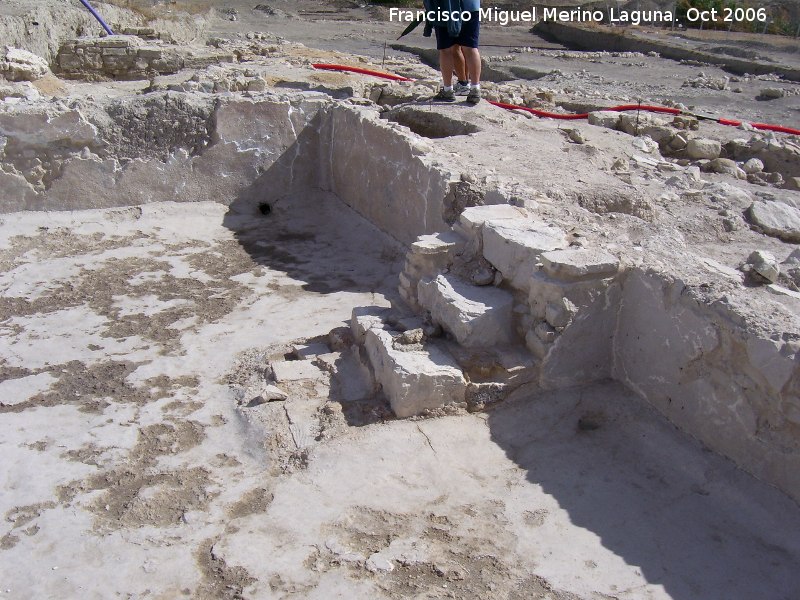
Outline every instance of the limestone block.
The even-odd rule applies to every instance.
[[[76,158],[65,162],[61,177],[54,181],[46,194],[48,207],[55,209],[68,209],[72,210],[113,206],[127,205],[126,199],[118,194],[115,188],[119,165],[115,159],[94,160]]]
[[[20,175],[16,173],[7,173],[0,166],[0,213],[14,212],[34,208],[33,204],[37,194],[33,187]]]
[[[528,289],[530,279],[544,252],[566,248],[568,243],[564,232],[557,228],[540,222],[530,221],[517,222],[506,220],[502,221],[486,221],[483,230],[483,255],[494,267],[500,271],[505,279],[510,280],[513,287],[522,290]]]
[[[722,158],[715,158],[706,166],[707,170],[714,173],[731,175],[739,179],[746,179],[746,173],[738,166],[736,162],[730,159]]]
[[[766,234],[788,242],[800,242],[800,210],[791,206],[777,202],[755,201],[745,214],[750,222],[761,229]]]
[[[770,252],[758,250],[751,253],[747,259],[747,263],[752,269],[757,274],[770,283],[775,283],[780,275],[780,266],[775,256]]]
[[[364,339],[368,330],[375,328],[384,328],[384,319],[387,315],[389,311],[389,307],[368,306],[370,307],[354,307],[351,315],[350,326],[356,343],[360,345],[364,343]]]
[[[577,311],[577,307],[572,302],[566,298],[562,298],[556,301],[547,303],[545,307],[545,320],[553,327],[566,327],[570,322]]]
[[[56,143],[65,144],[79,149],[85,146],[92,146],[96,143],[97,131],[78,110],[55,111],[45,108],[35,108],[22,113],[16,113],[6,112],[0,113],[0,131],[10,140],[14,140],[16,144],[43,147]]]
[[[28,51],[7,46],[4,51],[0,54],[0,74],[6,79],[10,81],[34,81],[41,78],[50,72],[47,62],[41,57]]]
[[[615,274],[619,268],[619,260],[614,256],[602,250],[594,249],[569,249],[565,250],[558,250],[542,254],[543,270],[553,278],[564,280],[607,277]]]
[[[506,204],[498,204],[470,207],[465,209],[459,217],[460,224],[467,230],[474,230],[480,227],[487,221],[497,221],[525,219],[528,216],[525,210]]]
[[[325,373],[311,360],[291,360],[285,361],[275,362],[271,364],[274,380],[279,383],[283,383],[307,380],[321,380],[325,378]]]
[[[435,279],[419,281],[418,290],[418,298],[421,305],[430,312],[433,319],[456,338],[460,344],[469,347],[486,347],[510,343],[512,339],[512,320],[513,298],[510,293],[495,287],[482,287],[471,285],[452,276],[439,275]]]
[[[447,231],[439,233],[423,235],[417,238],[415,242],[411,244],[411,249],[414,254],[429,255],[435,255],[451,253],[456,251],[465,244],[462,237],[452,231]]]
[[[743,164],[743,169],[747,174],[751,174],[758,173],[764,171],[764,165],[762,161],[756,158],[752,158],[747,161]]]
[[[716,140],[697,138],[688,141],[687,148],[686,147],[688,157],[695,160],[704,159],[715,159],[719,157],[721,152],[721,143]]]
[[[612,129],[617,129],[620,121],[620,113],[613,111],[595,111],[589,113],[588,120],[589,124]]]
[[[113,35],[98,39],[93,43],[100,48],[124,48],[141,45],[141,41],[137,36]]]
[[[149,47],[142,47],[137,50],[137,55],[142,58],[149,59],[160,59],[163,54],[163,48],[158,47],[147,46]]]
[[[392,335],[384,330],[370,329],[365,336],[365,345],[371,366],[375,375],[391,405],[393,411],[398,417],[403,418],[419,414],[425,410],[438,408],[453,403],[461,403],[465,401],[467,383],[461,370],[450,355],[434,344],[428,344],[424,350],[394,350]]]

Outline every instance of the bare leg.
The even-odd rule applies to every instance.
[[[456,45],[454,53],[455,65],[455,72],[457,77],[459,81],[468,81],[467,69],[465,59],[462,50],[461,46]]]
[[[469,80],[471,84],[476,85],[480,83],[481,69],[481,60],[479,51],[477,48],[463,47],[461,49],[463,53],[468,73],[469,73]]]
[[[444,87],[451,87],[452,85],[453,74],[455,66],[455,61],[454,54],[456,46],[455,46],[439,51],[440,66]]]

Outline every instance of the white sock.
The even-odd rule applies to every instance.
[[[480,90],[480,83],[474,84],[470,82],[470,84],[469,84],[471,89],[476,89]]]
[[[453,91],[453,87],[452,85],[450,86],[443,86],[444,91]]]

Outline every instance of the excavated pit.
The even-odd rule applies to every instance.
[[[480,131],[480,128],[473,124],[454,118],[448,117],[437,112],[427,111],[421,108],[408,106],[390,112],[387,116],[388,120],[407,127],[416,134],[430,139],[439,139],[449,137],[468,135]]]
[[[303,505],[310,514],[291,536],[311,554],[292,549],[291,559],[334,578],[355,563],[378,572],[389,556],[403,566],[386,578],[399,598],[412,589],[438,590],[441,568],[457,590],[498,598],[553,588],[523,575],[519,564],[486,559],[479,573],[471,570],[485,548],[500,556],[513,543],[482,525],[478,536],[432,513],[443,502],[471,518],[496,512],[492,494],[481,490],[502,471],[523,474],[502,484],[526,490],[508,501],[518,515],[508,527],[542,527],[550,513],[525,509],[550,494],[579,528],[571,543],[591,531],[611,553],[598,565],[621,578],[656,580],[674,597],[752,592],[768,570],[781,591],[794,580],[793,543],[775,521],[797,522],[789,499],[742,473],[703,444],[794,499],[800,498],[800,466],[794,410],[800,371],[779,341],[743,326],[732,308],[719,306],[663,266],[631,262],[598,246],[573,245],[566,231],[520,200],[518,188],[472,180],[431,143],[481,133],[481,126],[423,107],[404,107],[385,113],[318,94],[223,96],[156,92],[122,99],[6,111],[0,117],[4,145],[0,172],[3,218],[3,321],[14,340],[1,365],[12,401],[0,403],[0,416],[21,421],[27,411],[62,410],[71,467],[58,477],[59,497],[86,507],[94,527],[107,534],[130,528],[191,526],[219,500],[233,520]],[[210,587],[199,598],[252,585],[259,568],[255,556],[285,552],[280,519],[266,537],[248,527],[203,542],[198,554]],[[189,466],[172,459],[203,444],[208,436],[223,447],[208,465]],[[757,551],[734,540],[722,545],[719,530],[776,531]],[[111,463],[104,445],[114,439],[131,455],[126,468],[98,475],[94,468]],[[712,561],[686,558],[686,546],[706,558],[718,550],[747,574],[735,581]],[[273,475],[309,474],[283,497],[263,477],[264,464]],[[21,430],[12,437],[15,456],[53,445]],[[397,417],[440,416],[437,420],[396,422],[390,441],[380,439],[381,426]],[[15,524],[2,541],[11,548],[35,536]],[[128,432],[133,413],[169,421]],[[642,522],[658,511],[649,531],[613,525],[626,517]],[[344,499],[361,504],[335,515],[325,503]],[[376,498],[398,503],[391,513],[365,508]],[[82,419],[106,430],[85,443]],[[750,506],[740,516],[739,491],[770,509]],[[234,504],[221,481],[230,475],[241,495]],[[641,569],[636,576],[613,565],[619,557]],[[417,531],[425,545],[409,542],[395,532]],[[293,585],[272,577],[268,589],[296,590]],[[23,510],[64,511],[51,505],[35,507],[32,497]],[[543,544],[555,548],[560,534],[543,533]],[[338,455],[360,456],[352,471]],[[450,556],[443,568],[432,557],[438,551]],[[559,582],[558,564],[541,555]],[[408,451],[421,458],[418,465],[405,465]],[[680,498],[664,497],[665,480]],[[675,535],[674,520],[691,523]],[[447,497],[430,497],[441,483]],[[360,427],[356,442],[343,434]],[[65,539],[87,525],[75,523]],[[364,486],[340,483],[353,476]]]
[[[4,112],[0,117],[5,143],[0,180],[8,193],[3,210],[66,210],[138,205],[164,201],[218,202],[229,207],[224,223],[256,263],[265,263],[305,282],[304,289],[325,294],[348,291],[349,277],[327,279],[303,266],[319,262],[319,256],[302,257],[325,228],[324,220],[299,232],[272,230],[276,221],[317,199],[342,203],[407,251],[399,278],[399,323],[352,321],[365,360],[397,415],[408,416],[453,405],[479,410],[525,388],[530,393],[615,379],[624,383],[685,430],[758,477],[773,483],[795,498],[800,497],[796,453],[783,450],[797,447],[792,400],[798,379],[797,368],[780,343],[736,328],[726,312],[709,312],[703,296],[665,271],[627,266],[600,248],[574,248],[563,230],[536,217],[510,192],[473,185],[440,160],[421,136],[438,140],[481,132],[477,125],[426,108],[405,107],[388,112],[386,122],[369,109],[310,94],[252,99],[231,97],[220,100],[174,92],[162,92],[99,103]],[[276,237],[261,240],[246,232],[263,227]],[[770,423],[769,441],[752,424],[764,420]],[[420,331],[419,338],[397,341],[404,330]],[[376,336],[369,332],[376,325],[389,331]],[[438,341],[430,336],[442,329],[445,337]],[[429,378],[428,368],[442,372]]]

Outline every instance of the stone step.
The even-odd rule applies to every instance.
[[[568,248],[568,241],[564,232],[558,228],[538,221],[505,219],[498,221],[485,221],[483,228],[483,256],[517,289],[526,291],[543,253]]]
[[[508,344],[513,340],[512,313],[514,302],[512,295],[508,292],[492,286],[474,286],[451,275],[438,275],[435,279],[419,281],[418,296],[420,304],[431,313],[432,319],[464,346],[473,347],[494,346]]]
[[[381,385],[395,415],[401,418],[417,415],[429,410],[440,408],[450,404],[463,404],[465,400],[467,383],[459,366],[448,352],[436,342],[404,346],[398,342],[401,335],[375,327],[366,332],[364,343],[369,361],[377,382]]]

